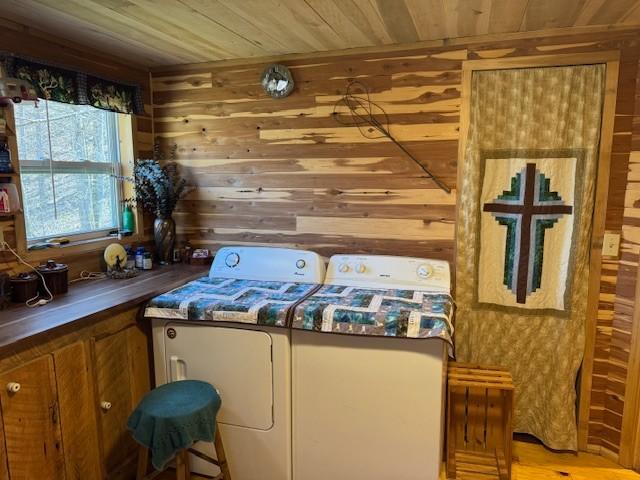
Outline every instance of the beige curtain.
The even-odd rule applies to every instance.
[[[456,358],[461,361],[503,366],[511,371],[516,385],[514,431],[533,434],[553,449],[577,450],[576,377],[583,357],[585,320],[589,267],[589,250],[604,89],[605,65],[578,66],[476,71],[472,75],[470,124],[459,189],[456,274]],[[571,246],[571,261],[567,263],[567,297],[563,309],[525,310],[514,303],[507,307],[478,303],[478,267],[480,230],[481,194],[487,175],[483,162],[487,151],[512,151],[512,157],[541,157],[547,152],[580,152],[573,199],[580,208],[572,225]],[[495,265],[495,275],[503,275],[502,265]],[[554,259],[545,257],[545,269],[552,265]]]

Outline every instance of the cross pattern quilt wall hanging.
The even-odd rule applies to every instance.
[[[561,450],[577,449],[576,379],[584,354],[591,240],[606,68],[605,64],[472,71],[469,95],[469,126],[459,173],[456,230],[456,333],[454,338],[456,359],[462,362],[500,366],[510,371],[515,383],[514,431],[534,435],[550,448]]]
[[[541,150],[482,151],[480,157],[482,185],[478,206],[480,233],[476,238],[478,257],[476,302],[480,306],[485,305],[506,310],[522,309],[524,313],[541,313],[548,310],[567,311],[569,304],[574,223],[579,214],[577,189],[581,188],[580,182],[583,163],[581,150]]]

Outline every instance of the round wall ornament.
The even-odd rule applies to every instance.
[[[274,98],[283,98],[289,95],[292,91],[294,87],[294,81],[290,71],[286,66],[278,64],[271,64],[265,68],[261,76],[261,83],[266,93],[267,93]]]

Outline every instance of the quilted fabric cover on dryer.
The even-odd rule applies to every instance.
[[[326,285],[296,307],[293,314],[292,328],[306,330],[360,335],[414,338],[441,338],[451,345],[453,332],[452,320],[453,304],[451,296],[447,294],[395,289],[374,289],[346,286]]]
[[[152,299],[145,310],[145,317],[193,320],[234,322],[269,326],[288,327],[288,313],[291,306],[313,291],[318,285],[290,282],[261,281],[204,277]]]

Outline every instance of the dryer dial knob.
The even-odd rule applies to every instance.
[[[345,273],[349,271],[350,269],[349,265],[344,263],[342,264],[340,264],[338,269],[339,269],[340,272]]]
[[[305,260],[301,259],[300,259],[296,261],[296,267],[299,269],[303,269],[306,265],[306,264]]]
[[[226,256],[225,260],[225,264],[229,267],[232,268],[237,266],[240,262],[240,258],[238,254],[236,253],[230,253]]]
[[[355,271],[360,274],[364,273],[366,271],[366,267],[364,264],[360,263],[361,264],[357,264],[355,268]]]
[[[421,278],[426,279],[432,276],[433,272],[433,268],[431,265],[425,264],[421,264],[417,269],[417,275]]]

